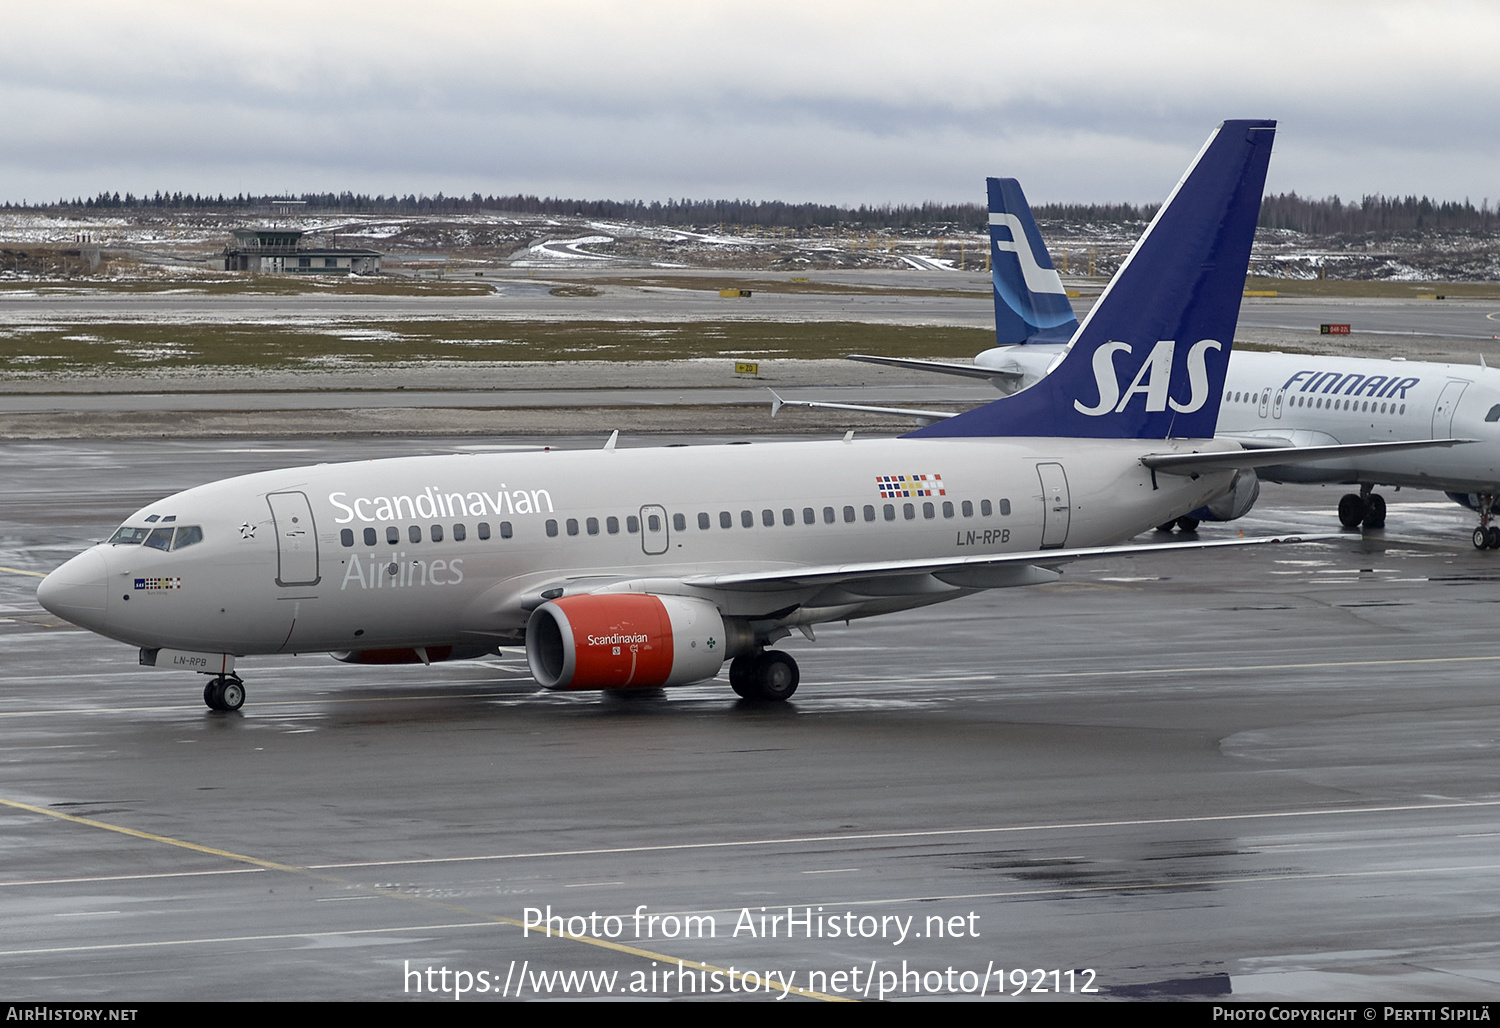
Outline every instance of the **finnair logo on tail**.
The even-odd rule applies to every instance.
[[[1128,387],[1122,393],[1114,365],[1114,353],[1132,353],[1132,346],[1122,342],[1107,342],[1093,353],[1092,366],[1099,395],[1098,403],[1090,407],[1075,399],[1074,406],[1079,413],[1092,416],[1123,412],[1135,395],[1144,395],[1146,412],[1163,412],[1169,407],[1176,412],[1186,414],[1196,412],[1208,401],[1210,388],[1206,360],[1208,350],[1222,350],[1222,344],[1214,340],[1203,340],[1193,345],[1186,357],[1190,394],[1185,403],[1169,396],[1175,340],[1158,341]]]
[[[1002,212],[991,212],[989,217],[992,228],[991,238],[996,249],[1015,253],[1022,268],[1024,282],[1028,290],[1034,293],[1066,294],[1057,271],[1041,268],[1027,240],[1022,222],[1016,215]],[[993,231],[993,226],[1001,226],[1010,230],[1011,240],[998,239]]]

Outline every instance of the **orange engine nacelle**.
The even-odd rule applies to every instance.
[[[696,598],[622,593],[574,595],[545,603],[533,611],[526,628],[526,654],[532,674],[542,686],[554,689],[647,688],[703,681],[716,675],[728,653],[725,625],[715,604]]]

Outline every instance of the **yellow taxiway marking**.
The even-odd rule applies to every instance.
[[[0,805],[84,826],[251,865],[255,867],[308,877],[327,882],[365,889],[376,895],[459,913],[492,924],[503,924],[641,958],[724,975],[744,982],[755,973],[757,987],[770,988],[772,983],[755,972],[743,972],[695,961],[689,961],[670,955],[587,935],[573,935],[500,915],[487,915],[454,905],[432,901],[391,890],[372,888],[308,868],[294,866],[67,813],[0,797]],[[854,1002],[849,999],[797,987],[778,981],[774,983],[782,992],[832,1002]],[[324,933],[311,931],[296,934],[300,937]]]
[[[0,566],[0,572],[8,573],[39,578],[46,578],[46,573],[32,571]]]

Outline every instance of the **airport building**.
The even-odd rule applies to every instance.
[[[382,253],[371,249],[311,247],[302,245],[304,233],[300,230],[260,228],[233,230],[234,240],[223,252],[224,270],[273,273],[312,274],[377,274],[381,267]]]

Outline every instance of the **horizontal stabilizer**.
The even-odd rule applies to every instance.
[[[1291,447],[1181,454],[1154,454],[1141,457],[1141,465],[1163,473],[1189,475],[1209,471],[1253,468],[1305,463],[1437,447],[1446,447],[1475,441],[1449,438],[1445,439],[1302,447]]]

